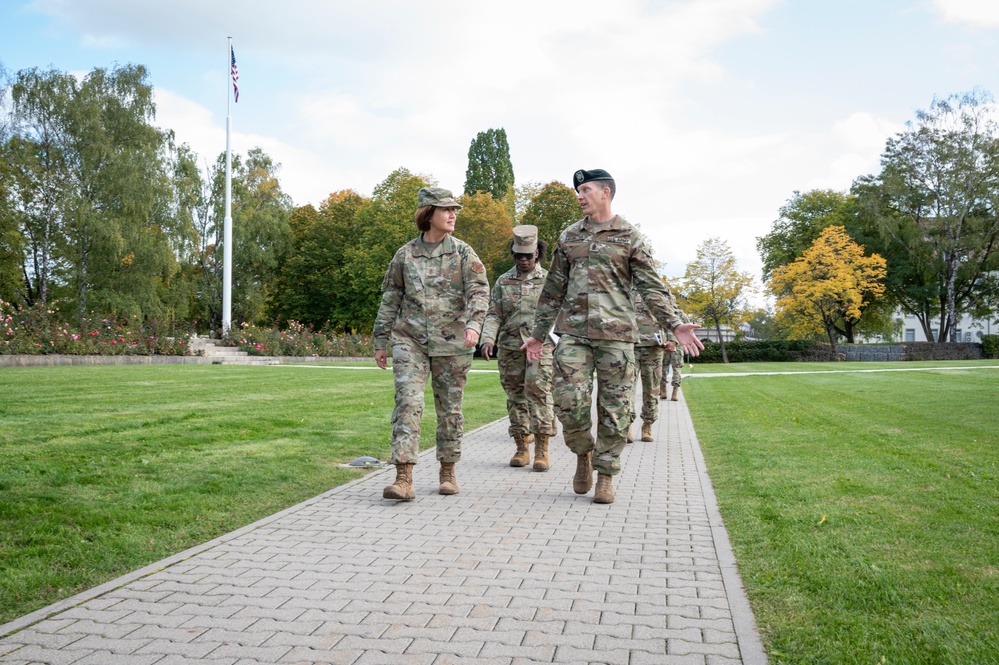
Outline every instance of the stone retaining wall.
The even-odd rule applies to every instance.
[[[892,345],[878,345],[844,344],[837,345],[837,352],[844,356],[846,361],[902,361],[925,360],[959,360],[980,359],[984,357],[981,343],[945,343],[911,342]]]

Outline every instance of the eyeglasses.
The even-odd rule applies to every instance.
[[[535,253],[513,253],[514,260],[527,260],[535,258]]]

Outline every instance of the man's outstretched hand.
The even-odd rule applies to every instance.
[[[525,351],[529,362],[535,362],[540,360],[543,356],[543,343],[539,340],[531,336],[519,349]]]
[[[678,326],[673,330],[673,333],[679,343],[690,356],[695,357],[699,355],[700,350],[704,350],[704,346],[694,333],[694,330],[701,328],[698,324],[686,323]]]

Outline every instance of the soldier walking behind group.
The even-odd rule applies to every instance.
[[[462,401],[464,388],[488,304],[488,283],[484,266],[468,243],[452,237],[459,205],[448,190],[434,187],[420,189],[415,217],[421,235],[400,248],[391,261],[382,284],[383,296],[374,326],[375,361],[382,370],[387,368],[387,347],[391,341],[396,404],[392,416],[392,463],[397,467],[396,481],[383,490],[384,499],[414,500],[413,468],[417,461],[426,382],[431,375],[437,417],[436,454],[440,464],[439,494],[456,494],[459,490],[454,468],[460,458],[463,429]]]
[[[587,494],[592,486],[592,469],[599,471],[593,502],[613,503],[612,477],[620,472],[620,456],[626,445],[626,431],[631,422],[635,375],[634,345],[638,340],[631,291],[633,284],[664,329],[672,330],[694,356],[703,346],[692,332],[698,325],[681,323],[670,294],[656,272],[649,248],[638,230],[610,210],[617,184],[605,170],[579,170],[572,177],[584,218],[563,231],[554,249],[548,276],[538,304],[533,333],[523,346],[533,363],[543,358],[543,344],[554,324],[554,332],[561,336],[554,352],[554,404],[567,446],[577,455],[577,467],[572,486],[577,494]],[[597,437],[593,439],[591,405],[594,369],[597,376]]]
[[[635,355],[642,386],[641,431],[641,439],[644,443],[653,441],[652,426],[658,418],[659,410],[658,405],[660,384],[663,370],[663,357],[662,334],[654,317],[637,291],[632,291],[633,303],[635,308],[638,333],[638,341],[635,345]],[[632,442],[634,438],[629,424],[628,441]],[[632,421],[635,415],[633,410]]]
[[[675,338],[672,334],[667,333],[667,339],[665,343],[665,358],[662,369],[660,391],[661,399],[669,399],[673,401],[677,401],[682,378],[682,369],[684,361],[684,349],[678,345]],[[670,394],[670,383],[673,387]],[[672,371],[668,372],[671,366]]]
[[[546,338],[540,362],[530,363],[521,347],[532,332],[537,301],[548,273],[540,264],[546,253],[546,244],[538,238],[538,228],[532,224],[514,227],[511,249],[516,265],[497,279],[493,287],[482,333],[481,354],[487,361],[496,351],[501,383],[507,395],[507,407],[510,424],[509,433],[515,440],[516,450],[509,466],[524,467],[532,461],[528,442],[533,433],[535,451],[533,469],[537,471],[547,471],[549,467],[548,448],[550,437],[557,433],[552,403],[551,386],[553,371],[552,352],[555,344]]]

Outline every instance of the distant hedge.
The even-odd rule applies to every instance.
[[[999,335],[984,335],[981,340],[984,358],[994,359],[999,358]]]
[[[731,362],[790,362],[813,361],[829,361],[835,358],[828,344],[803,340],[764,340],[762,341],[732,341],[725,344],[727,359]],[[705,348],[697,358],[695,362],[714,363],[722,363],[721,344],[707,340],[704,344]]]

